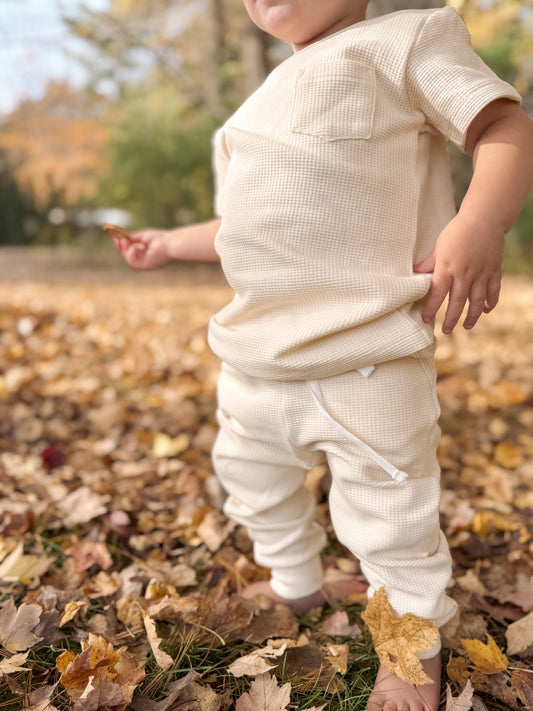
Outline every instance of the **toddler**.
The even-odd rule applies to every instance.
[[[337,537],[359,559],[372,596],[382,586],[395,612],[432,620],[439,628],[455,614],[455,603],[445,594],[451,571],[450,551],[439,527],[438,406],[435,391],[433,320],[439,307],[448,296],[442,331],[450,334],[467,306],[464,328],[470,328],[498,302],[503,243],[529,192],[533,177],[533,132],[516,91],[489,70],[472,50],[465,25],[453,9],[407,10],[366,21],[367,0],[243,0],[250,17],[260,28],[292,44],[294,51],[216,134],[214,146],[217,220],[172,230],[145,230],[114,242],[133,268],[156,268],[171,259],[219,260],[236,297],[209,322],[209,344],[223,362],[218,391],[220,430],[213,454],[215,470],[228,494],[224,511],[249,529],[256,562],[271,569],[271,581],[252,586],[245,595],[264,593],[302,613],[323,601],[320,555],[326,536],[314,520],[314,500],[304,485],[307,470],[325,462],[331,471],[330,512]],[[440,691],[440,647],[439,643],[419,655],[431,683],[414,687],[381,666],[367,708],[394,711],[437,711]],[[449,139],[474,158],[474,175],[459,212],[455,214],[446,144]]]

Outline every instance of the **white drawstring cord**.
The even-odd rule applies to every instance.
[[[327,411],[324,406],[322,395],[318,381],[308,381],[312,396],[319,410],[332,424],[338,432],[353,442],[360,448],[368,454],[374,462],[390,475],[392,479],[399,483],[403,483],[408,477],[406,473],[396,468],[382,457],[374,450],[335,420]],[[368,377],[374,369],[373,365],[359,371],[364,377]],[[367,376],[362,370],[368,372]]]

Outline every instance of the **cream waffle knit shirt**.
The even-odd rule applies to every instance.
[[[433,342],[433,326],[422,323],[418,301],[429,291],[430,275],[413,274],[413,265],[429,254],[441,230],[455,214],[446,140],[463,147],[469,125],[484,106],[501,97],[521,101],[515,90],[497,77],[472,50],[467,29],[458,14],[449,7],[436,10],[402,11],[354,25],[302,49],[283,62],[215,135],[214,159],[217,185],[217,212],[223,219],[215,242],[226,277],[236,294],[232,302],[210,320],[209,342],[216,355],[244,374],[269,379],[307,380],[331,376],[413,353]]]

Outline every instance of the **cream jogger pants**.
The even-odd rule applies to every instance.
[[[254,545],[255,561],[272,569],[271,587],[284,598],[297,598],[319,590],[322,580],[320,553],[327,537],[314,520],[315,501],[304,485],[307,470],[321,463],[327,463],[333,476],[329,500],[331,520],[338,538],[359,560],[363,572],[370,584],[369,595],[384,585],[390,603],[399,615],[409,612],[434,621],[439,627],[454,615],[455,603],[444,594],[451,574],[451,560],[446,540],[439,526],[440,472],[435,453],[440,435],[432,348],[415,355],[378,365],[373,371],[356,371],[316,381],[270,381],[247,377],[224,363],[218,389],[220,431],[212,454],[216,472],[229,495],[224,508],[228,516],[246,526]]]

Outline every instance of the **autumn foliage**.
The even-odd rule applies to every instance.
[[[123,269],[66,273],[57,265],[27,281],[3,279],[0,289],[0,697],[5,710],[48,711],[123,711],[302,709],[363,710],[378,661],[362,617],[364,593],[298,620],[288,608],[237,596],[243,585],[268,574],[253,565],[249,538],[220,512],[223,495],[213,475],[209,452],[216,432],[215,393],[218,364],[205,343],[207,318],[230,297],[216,267],[169,269],[161,274],[132,274]],[[447,677],[443,687],[443,709],[532,709],[533,613],[533,438],[533,285],[521,279],[506,282],[501,305],[474,330],[440,338],[437,354],[443,435],[440,458],[443,469],[442,523],[452,547],[454,574],[450,594],[459,602],[459,613],[444,629],[443,640]],[[365,614],[370,627],[378,620],[401,630],[396,643],[386,635],[375,635],[376,651],[402,663],[433,639],[431,630],[414,627],[408,616],[397,619],[379,596]],[[317,517],[330,535],[325,557],[329,579],[359,572],[358,564],[334,539],[327,508],[327,471],[312,470],[308,483],[317,500]]]

